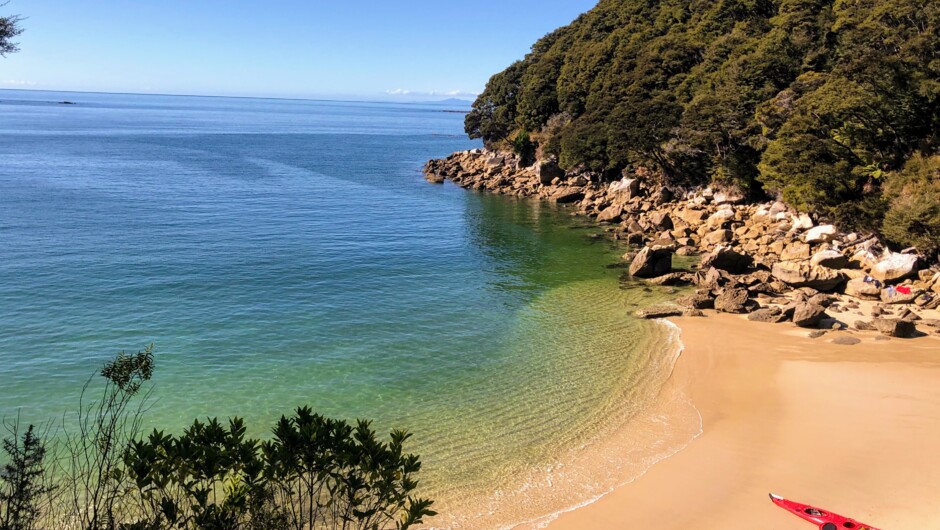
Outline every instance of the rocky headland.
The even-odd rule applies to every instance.
[[[675,306],[659,306],[638,311],[638,316],[649,318],[702,314],[702,310],[747,314],[750,320],[794,325],[810,329],[810,336],[819,337],[831,330],[874,332],[891,337],[912,338],[940,332],[940,268],[914,249],[893,252],[873,234],[847,233],[808,214],[795,211],[782,202],[748,202],[742,194],[709,188],[681,189],[659,184],[641,169],[611,183],[590,172],[566,172],[550,159],[526,166],[514,154],[473,149],[427,162],[424,176],[431,183],[451,182],[468,189],[544,200],[565,205],[603,225],[611,238],[628,242],[636,249],[624,256],[632,276],[657,285],[692,286],[695,291],[676,300]],[[701,256],[701,262],[689,270],[674,270],[673,256]],[[842,335],[836,340],[851,346],[853,338]]]

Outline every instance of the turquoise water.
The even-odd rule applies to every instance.
[[[241,415],[262,435],[276,417],[306,403],[332,416],[374,418],[379,428],[403,427],[415,433],[412,449],[424,455],[426,490],[458,511],[459,499],[513,490],[564,452],[631,418],[655,395],[673,360],[656,352],[668,347],[652,325],[626,316],[637,305],[666,295],[655,291],[617,288],[622,269],[608,268],[624,250],[608,241],[589,237],[594,231],[564,209],[426,184],[419,170],[427,159],[478,146],[461,134],[463,115],[441,106],[0,91],[0,416],[40,422],[73,408],[84,381],[114,353],[156,343],[158,364],[148,423],[173,430],[197,417]],[[499,523],[533,515],[509,510]]]

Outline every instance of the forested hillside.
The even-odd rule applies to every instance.
[[[896,225],[884,228],[898,244],[935,245],[940,233],[940,159],[936,156],[940,132],[940,2],[932,0],[602,0],[595,8],[535,43],[529,55],[492,77],[465,121],[467,133],[495,147],[538,148],[542,156],[556,155],[563,168],[591,170],[613,178],[623,169],[646,167],[675,184],[732,184],[754,195],[778,194],[798,208],[819,212],[847,225],[880,228],[885,215]]]

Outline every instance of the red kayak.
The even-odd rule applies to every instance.
[[[817,525],[820,530],[837,530],[841,529],[862,530],[879,530],[874,527],[815,507],[787,500],[774,494],[770,494],[770,498],[776,505],[805,520]]]

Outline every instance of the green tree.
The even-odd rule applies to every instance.
[[[492,147],[507,148],[520,131],[529,131],[543,152],[557,155],[562,167],[601,171],[612,178],[628,167],[645,166],[658,170],[660,177],[688,185],[718,184],[736,186],[756,196],[778,193],[795,206],[872,228],[880,226],[881,190],[887,174],[900,170],[917,153],[930,157],[940,148],[940,3],[929,0],[728,0],[692,3],[684,0],[601,0],[593,9],[536,42],[527,56],[492,78],[467,119],[467,132]]]
[[[914,247],[928,256],[936,257],[940,249],[940,156],[924,157],[918,154],[908,162],[902,171],[895,172],[888,176],[885,193],[890,205],[884,219],[883,232],[887,239],[901,247]]]
[[[0,57],[4,57],[8,54],[19,51],[18,44],[13,40],[23,32],[21,25],[22,18],[17,15],[0,16]],[[0,3],[0,7],[4,7],[7,3]]]
[[[47,494],[51,492],[51,488],[47,484],[46,468],[47,464],[46,460],[47,450],[45,441],[38,435],[33,425],[29,425],[23,433],[19,433],[19,421],[9,425],[10,437],[3,440],[2,450],[8,461],[0,470],[0,530],[32,530],[38,528]]]

